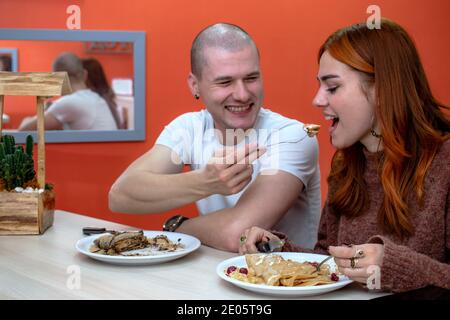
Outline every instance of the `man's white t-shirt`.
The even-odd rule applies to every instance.
[[[287,118],[269,110],[261,108],[255,125],[247,141],[243,140],[240,144],[257,141],[259,145],[264,145],[268,148],[265,154],[253,162],[253,168],[252,183],[259,174],[272,174],[279,170],[289,173],[301,180],[304,186],[295,203],[273,229],[283,232],[295,243],[308,248],[313,248],[317,240],[317,235],[321,206],[320,175],[318,160],[318,143],[316,137],[309,137],[303,129],[303,124],[299,121]],[[223,147],[217,137],[218,131],[214,129],[214,122],[210,113],[206,110],[183,114],[171,122],[161,133],[156,143],[170,148],[176,153],[183,163],[190,165],[192,170],[200,169],[206,165],[215,151]],[[239,193],[228,196],[216,194],[195,202],[201,215],[223,209],[233,207],[250,184]],[[176,162],[176,157],[171,160]]]
[[[63,124],[63,129],[68,130],[116,130],[117,126],[107,102],[99,95],[90,89],[83,89],[62,97],[57,100],[48,108],[47,112],[52,114],[55,118]]]

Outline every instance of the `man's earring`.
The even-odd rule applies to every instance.
[[[196,100],[199,100],[200,96],[197,94],[195,94],[194,97]]]

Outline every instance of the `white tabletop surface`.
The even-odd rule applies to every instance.
[[[120,230],[130,230],[130,227],[64,211],[56,210],[54,225],[41,236],[0,236],[0,299],[176,299],[185,300],[198,299],[221,300],[264,299],[278,299],[274,297],[262,295],[246,291],[223,281],[217,275],[215,269],[220,262],[237,255],[232,253],[217,250],[203,245],[196,251],[182,258],[162,264],[143,266],[121,266],[109,264],[94,260],[79,253],[75,248],[75,243],[83,237],[82,228],[89,226]],[[385,294],[370,292],[354,283],[344,288],[327,294],[306,298],[310,299],[371,299]],[[79,273],[79,282],[73,277]]]

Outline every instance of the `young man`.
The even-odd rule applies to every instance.
[[[202,243],[219,249],[237,252],[242,232],[252,225],[282,229],[295,242],[312,248],[316,240],[317,227],[320,215],[320,181],[317,139],[306,136],[301,123],[262,108],[263,100],[263,84],[258,49],[249,35],[239,27],[229,24],[215,24],[201,31],[194,41],[191,51],[191,72],[188,78],[189,87],[194,97],[204,102],[206,110],[184,114],[177,118],[164,129],[151,150],[132,163],[113,185],[109,195],[110,210],[131,213],[152,213],[166,211],[195,201],[201,215],[190,220],[178,215],[166,221],[165,229],[190,234],[200,239]],[[192,171],[181,172],[185,164],[190,164]]]

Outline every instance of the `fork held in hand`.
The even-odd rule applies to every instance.
[[[263,146],[266,147],[266,148],[278,145],[286,144],[291,143],[296,143],[300,142],[305,139],[305,138],[309,136],[307,135],[306,135],[301,138],[294,140],[288,141],[284,141],[273,143],[266,145]]]
[[[281,251],[284,244],[284,241],[282,240],[276,239],[272,239],[268,241],[263,241],[256,243],[256,246],[259,252],[264,253],[268,253]]]
[[[326,258],[318,264],[316,268],[317,272],[319,272],[322,265],[327,261],[332,258],[333,258],[333,256],[329,256]]]
[[[304,124],[303,129],[306,133],[306,135],[302,137],[295,140],[289,141],[283,141],[275,143],[270,144],[265,146],[266,147],[271,147],[277,145],[289,143],[297,143],[303,140],[307,137],[313,137],[318,134],[319,128],[320,130],[320,125],[314,124]]]

